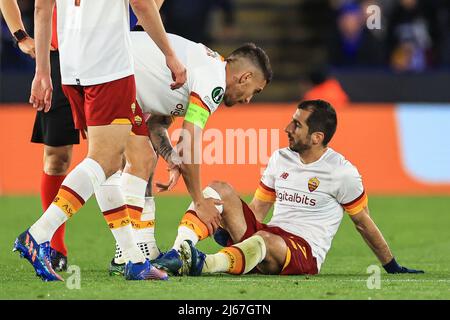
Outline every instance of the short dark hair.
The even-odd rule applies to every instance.
[[[261,70],[267,83],[268,83],[272,80],[273,74],[271,66],[269,57],[268,56],[263,49],[257,46],[253,43],[247,43],[232,52],[226,61],[231,62],[239,58],[246,58],[250,60],[253,64]]]
[[[337,118],[335,109],[331,105],[331,104],[323,100],[307,100],[302,102],[298,105],[298,109],[307,110],[312,112],[305,122],[309,128],[309,134],[312,134],[314,132],[323,132],[324,134],[323,146],[325,146],[329,143],[336,131],[337,123]]]

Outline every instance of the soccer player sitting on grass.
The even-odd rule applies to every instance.
[[[222,201],[221,216],[221,227],[214,234],[216,241],[225,247],[216,254],[204,254],[195,248],[195,244],[209,235],[202,221],[183,218],[176,241],[180,248],[178,252],[172,252],[172,260],[163,259],[155,262],[155,266],[177,273],[195,276],[207,273],[225,272],[232,274],[245,274],[255,269],[264,274],[300,275],[301,274],[318,274],[340,224],[345,210],[349,214],[357,229],[388,273],[423,273],[423,271],[410,269],[399,265],[393,256],[384,238],[369,214],[368,201],[359,172],[353,165],[340,154],[327,146],[336,130],[337,120],[335,111],[329,103],[321,100],[311,100],[300,103],[291,121],[285,129],[289,139],[289,147],[277,150],[272,155],[252,201],[247,206],[229,184],[222,182],[213,182],[207,189],[213,197]],[[274,204],[273,217],[267,225],[262,222]],[[185,215],[196,215],[191,206]]]

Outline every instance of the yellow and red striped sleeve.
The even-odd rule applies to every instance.
[[[368,198],[366,193],[363,189],[363,193],[354,200],[346,204],[342,204],[343,207],[348,214],[353,215],[358,213],[361,212],[364,208],[368,206]]]
[[[271,188],[267,186],[261,181],[260,181],[259,185],[256,191],[255,190],[255,195],[254,195],[256,199],[266,202],[275,202],[276,198],[276,194],[275,189]]]

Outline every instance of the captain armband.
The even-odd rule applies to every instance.
[[[208,119],[210,114],[209,111],[208,111],[194,103],[189,103],[189,104],[184,120],[194,124],[202,129],[204,128]]]

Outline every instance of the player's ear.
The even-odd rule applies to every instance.
[[[322,132],[314,132],[311,137],[312,139],[313,144],[322,144],[322,142],[324,139],[324,133]]]
[[[244,83],[248,81],[253,77],[253,73],[251,72],[246,72],[242,74],[240,78],[240,83]]]

